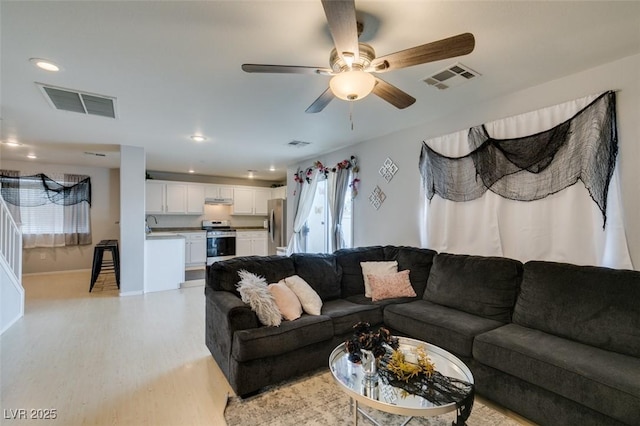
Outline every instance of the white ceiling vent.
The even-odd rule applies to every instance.
[[[116,98],[102,95],[92,94],[71,89],[68,89],[45,85],[40,83],[36,83],[52,107],[59,110],[75,112],[112,118],[116,118],[116,107],[115,102]]]
[[[433,87],[443,90],[460,85],[481,75],[468,67],[459,63],[457,63],[438,72],[433,75],[426,78],[422,81]]]
[[[288,142],[288,145],[296,147],[301,147],[306,146],[312,144],[309,142],[301,141],[297,140],[293,140],[290,142]]]

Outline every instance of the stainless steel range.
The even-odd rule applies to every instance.
[[[228,221],[222,220],[203,220],[201,228],[207,231],[207,266],[217,261],[229,259],[235,257],[236,253],[236,230],[231,228]]]

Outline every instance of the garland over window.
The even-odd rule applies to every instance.
[[[2,196],[5,201],[16,206],[29,207],[33,207],[40,206],[51,203],[59,205],[68,206],[80,203],[85,201],[91,206],[91,186],[90,177],[87,177],[72,185],[64,185],[59,183],[43,174],[39,174],[28,176],[14,176],[4,174],[0,175],[1,189]],[[28,191],[29,197],[20,196],[20,189]]]
[[[352,190],[352,198],[357,197],[357,187],[360,181],[360,180],[357,176],[359,169],[357,165],[357,160],[355,156],[351,156],[350,159],[346,159],[336,164],[334,167],[330,168],[325,166],[319,161],[314,162],[313,166],[310,167],[305,170],[300,170],[294,174],[294,181],[300,185],[304,182],[311,183],[312,176],[315,169],[319,170],[320,174],[326,179],[330,172],[335,172],[342,169],[351,169],[353,177],[349,185]]]
[[[505,198],[520,201],[531,201],[541,199],[564,189],[581,180],[602,213],[606,225],[606,206],[609,183],[613,174],[618,148],[614,92],[606,92],[568,120],[548,130],[533,135],[510,139],[495,139],[490,137],[483,124],[469,129],[468,139],[471,153],[454,159],[438,153],[423,143],[419,167],[427,197],[430,201],[435,194],[452,201],[467,201],[477,199],[489,190]]]

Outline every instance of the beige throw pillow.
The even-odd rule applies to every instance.
[[[285,278],[285,283],[297,296],[305,313],[312,315],[321,315],[322,301],[319,295],[315,291],[304,279],[297,275],[296,275]]]
[[[416,293],[411,285],[409,277],[410,270],[404,270],[395,274],[383,275],[369,275],[369,281],[372,291],[372,301],[403,297],[415,297]]]
[[[385,275],[397,273],[398,271],[397,269],[398,265],[397,261],[383,261],[379,262],[361,262],[360,264],[362,268],[365,288],[365,297],[372,297],[370,284],[369,283],[368,275]]]
[[[268,289],[274,298],[277,306],[284,319],[290,321],[294,320],[300,317],[303,311],[300,301],[294,292],[282,281],[281,282],[268,285]]]

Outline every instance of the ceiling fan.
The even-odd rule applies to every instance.
[[[393,70],[468,54],[473,51],[475,44],[474,36],[470,33],[465,33],[379,57],[375,57],[375,51],[370,45],[358,42],[358,37],[362,30],[362,26],[356,19],[355,0],[321,0],[335,46],[330,55],[330,68],[301,66],[252,64],[242,64],[244,72],[253,73],[317,74],[332,76],[329,86],[306,110],[307,114],[321,112],[334,97],[349,101],[355,101],[373,93],[399,109],[403,109],[413,104],[416,99],[373,74],[383,73]]]

